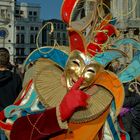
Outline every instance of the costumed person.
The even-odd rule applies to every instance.
[[[125,98],[123,107],[120,114],[122,118],[123,125],[126,132],[127,131],[129,133],[132,140],[139,140],[140,138],[140,76],[136,78],[137,79],[131,82],[127,83],[124,84],[125,90]]]
[[[0,103],[0,111],[1,111],[7,107],[8,106],[12,104],[13,104],[20,92],[22,88],[22,83],[20,78],[19,75],[16,74],[12,72],[11,73],[11,69],[9,69],[9,62],[10,56],[9,51],[5,48],[0,48],[0,96],[1,94]],[[1,139],[3,140],[6,139],[4,135],[4,133],[2,137],[1,135]]]
[[[73,50],[70,55],[65,68],[64,73],[53,64],[50,64],[49,69],[45,69],[45,71],[41,71],[39,76],[36,78],[35,83],[36,90],[40,97],[43,103],[51,109],[46,109],[43,113],[34,115],[30,115],[17,119],[14,123],[10,135],[10,140],[23,139],[44,139],[48,138],[53,139],[70,139],[74,140],[81,139],[86,140],[84,139],[90,140],[98,138],[103,137],[102,132],[103,134],[104,129],[102,129],[109,113],[113,98],[115,99],[115,104],[117,107],[116,111],[118,114],[123,102],[123,87],[116,75],[108,71],[105,71],[102,66],[87,56],[82,52],[78,50]],[[68,125],[64,125],[67,121]],[[44,84],[41,86],[40,84]],[[116,89],[115,84],[117,87]]]
[[[17,101],[21,101],[20,106],[10,106],[4,110],[5,116],[10,118],[6,123],[10,123],[10,119],[15,120],[19,115],[24,116],[20,118],[15,121],[12,127],[10,134],[10,140],[25,139],[47,139],[45,138],[59,139],[70,138],[74,140],[79,139],[92,139],[103,138],[103,132],[106,131],[103,126],[106,121],[111,108],[113,107],[114,112],[113,115],[115,119],[118,114],[123,102],[123,87],[121,83],[116,75],[108,71],[104,70],[103,66],[110,62],[113,59],[117,57],[123,57],[123,54],[117,51],[110,51],[106,53],[114,55],[108,59],[99,56],[100,59],[93,57],[91,53],[86,52],[86,46],[84,46],[84,41],[81,33],[71,29],[69,31],[71,43],[71,52],[69,56],[61,50],[55,49],[45,47],[35,51],[30,55],[26,62],[27,65],[31,61],[36,61],[41,57],[48,58],[42,62],[37,61],[35,65],[35,69],[40,68],[40,70],[34,70],[36,75],[33,79],[28,85]],[[37,111],[38,98],[41,102],[47,109],[40,114],[28,115],[28,113],[34,113],[33,110]],[[107,124],[108,126],[108,122],[114,123],[110,114]],[[26,116],[24,111],[19,112],[20,107],[23,110],[27,111]],[[117,134],[114,136],[113,132],[109,132],[112,133],[111,137],[119,137]],[[67,119],[69,125],[64,125]],[[72,41],[75,37],[76,43]],[[20,100],[25,96],[24,101]],[[85,132],[83,134],[81,137],[81,132]],[[28,92],[27,96],[24,94]],[[31,109],[27,110],[29,106]],[[16,109],[18,114],[16,116]],[[29,101],[26,101],[28,97]],[[49,53],[44,53],[49,51]]]
[[[105,65],[117,57],[123,57],[123,54],[117,51],[110,51],[106,53],[114,55],[108,60],[104,52],[104,58],[100,57],[89,57],[93,54],[86,52],[86,46],[84,46],[84,41],[81,33],[71,29],[69,31],[71,47],[71,52],[69,56],[62,51],[56,49],[48,48],[42,48],[33,52],[27,60],[27,65],[31,61],[35,61],[39,59],[44,53],[44,57],[48,58],[48,60],[44,60],[44,62],[36,62],[35,68],[41,68],[34,73],[37,73],[34,79],[29,92],[33,98],[35,93],[36,93],[41,102],[48,108],[53,108],[51,109],[47,109],[40,114],[33,115],[29,115],[20,118],[15,121],[12,127],[10,135],[10,140],[23,139],[44,139],[48,138],[55,139],[84,139],[95,139],[104,137],[105,130],[104,126],[105,122],[109,130],[111,130],[109,123],[113,123],[118,114],[123,102],[123,87],[117,76],[111,72],[104,70],[104,65]],[[112,131],[110,138],[119,137],[116,131]],[[6,116],[11,115],[10,117],[14,116],[12,111],[7,112],[10,107],[5,110]],[[114,117],[113,119],[110,114],[108,121],[107,118],[111,111]],[[68,126],[64,125],[66,120],[68,121]],[[72,41],[75,37],[76,43]],[[36,101],[32,101],[32,104]],[[83,135],[81,137],[81,131]],[[41,51],[43,53],[40,55]],[[14,111],[17,109],[15,107]],[[114,128],[115,126],[111,126]],[[34,99],[30,98],[32,100]]]
[[[123,104],[124,96],[124,92],[123,85],[124,81],[128,81],[133,80],[139,71],[139,68],[134,74],[133,72],[128,74],[129,68],[125,70],[117,75],[109,71],[104,69],[106,65],[115,59],[127,56],[122,52],[117,50],[112,50],[112,45],[108,44],[111,36],[117,33],[115,27],[108,22],[113,18],[109,15],[103,20],[97,18],[94,25],[93,22],[94,13],[96,13],[99,2],[95,1],[87,1],[91,6],[96,7],[89,11],[89,16],[88,16],[80,20],[80,25],[79,21],[75,21],[73,15],[76,7],[78,8],[81,1],[73,0],[64,0],[62,8],[62,16],[64,21],[69,24],[68,32],[70,43],[70,52],[68,53],[53,47],[41,47],[31,53],[25,62],[25,66],[35,62],[33,69],[33,74],[29,82],[26,81],[23,90],[20,95],[16,100],[13,105],[6,107],[0,114],[0,118],[7,118],[6,123],[0,122],[0,126],[5,130],[9,130],[10,136],[10,140],[41,140],[49,138],[53,140],[63,139],[80,140],[96,140],[98,139],[117,140],[121,139],[117,119],[119,113]],[[88,37],[83,36],[83,30],[90,24],[94,28]],[[125,41],[119,40],[115,45],[117,49]],[[137,62],[134,58],[130,66]],[[82,23],[83,20],[87,22]],[[96,27],[96,23],[99,23]]]

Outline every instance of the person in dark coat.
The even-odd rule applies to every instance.
[[[125,98],[123,106],[123,110],[120,115],[122,116],[122,120],[125,130],[130,134],[131,140],[140,140],[140,93],[139,95],[140,91],[140,77],[139,77],[135,80],[137,81],[133,81],[130,83],[126,83],[124,84],[125,94]]]
[[[22,82],[20,76],[17,74],[12,72],[10,68],[9,70],[9,61],[10,57],[9,52],[6,48],[0,48],[0,111],[1,111],[8,106],[14,103],[15,100],[19,94],[22,88]],[[3,132],[1,129],[0,134],[1,132],[1,136],[0,140],[4,140]]]

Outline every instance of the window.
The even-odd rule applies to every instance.
[[[16,55],[19,56],[21,55],[24,56],[24,48],[16,48]]]
[[[38,31],[39,29],[39,27],[35,27],[35,30]]]
[[[16,26],[16,30],[20,30],[20,26]]]
[[[17,10],[16,9],[15,14],[19,14],[19,10]]]
[[[60,33],[57,33],[57,38],[60,38]]]
[[[24,30],[25,29],[24,26],[21,26],[21,30]]]
[[[24,56],[24,48],[21,48],[21,56]]]
[[[63,41],[63,45],[66,45],[66,41]]]
[[[29,15],[32,15],[32,11],[29,11]]]
[[[134,35],[139,35],[139,29],[137,27],[134,31]]]
[[[18,33],[16,36],[16,43],[19,44],[20,42],[20,37]]]
[[[54,22],[53,26],[54,24],[54,29],[56,29],[56,24]]]
[[[60,24],[57,24],[57,28],[60,29]]]
[[[1,9],[1,17],[4,18],[5,18],[5,9]]]
[[[33,44],[34,42],[34,36],[32,35],[30,35],[30,43]]]
[[[61,24],[61,29],[63,29],[63,24]]]
[[[34,14],[35,17],[37,14],[37,12],[35,10],[33,14]]]
[[[34,29],[34,27],[30,27],[30,30],[33,31]]]
[[[21,37],[21,43],[24,44],[25,38],[24,34],[22,34]]]
[[[20,49],[18,48],[16,48],[16,55],[19,56],[20,54]]]
[[[63,39],[67,38],[66,37],[66,33],[63,33]]]
[[[24,14],[24,10],[23,12],[21,9],[20,14]]]
[[[66,30],[67,26],[65,23],[65,28]]]

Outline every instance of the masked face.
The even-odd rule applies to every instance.
[[[67,63],[65,70],[65,74],[67,87],[69,90],[77,80],[81,77],[85,78],[83,83],[80,87],[80,89],[86,88],[93,84],[93,83],[95,80],[97,76],[103,69],[103,67],[100,67],[102,66],[90,60],[90,58],[86,56],[82,53],[79,51],[73,51],[70,55],[70,56]]]

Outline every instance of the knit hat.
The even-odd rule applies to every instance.
[[[9,62],[10,57],[9,52],[6,48],[0,48],[0,66],[7,66]]]

